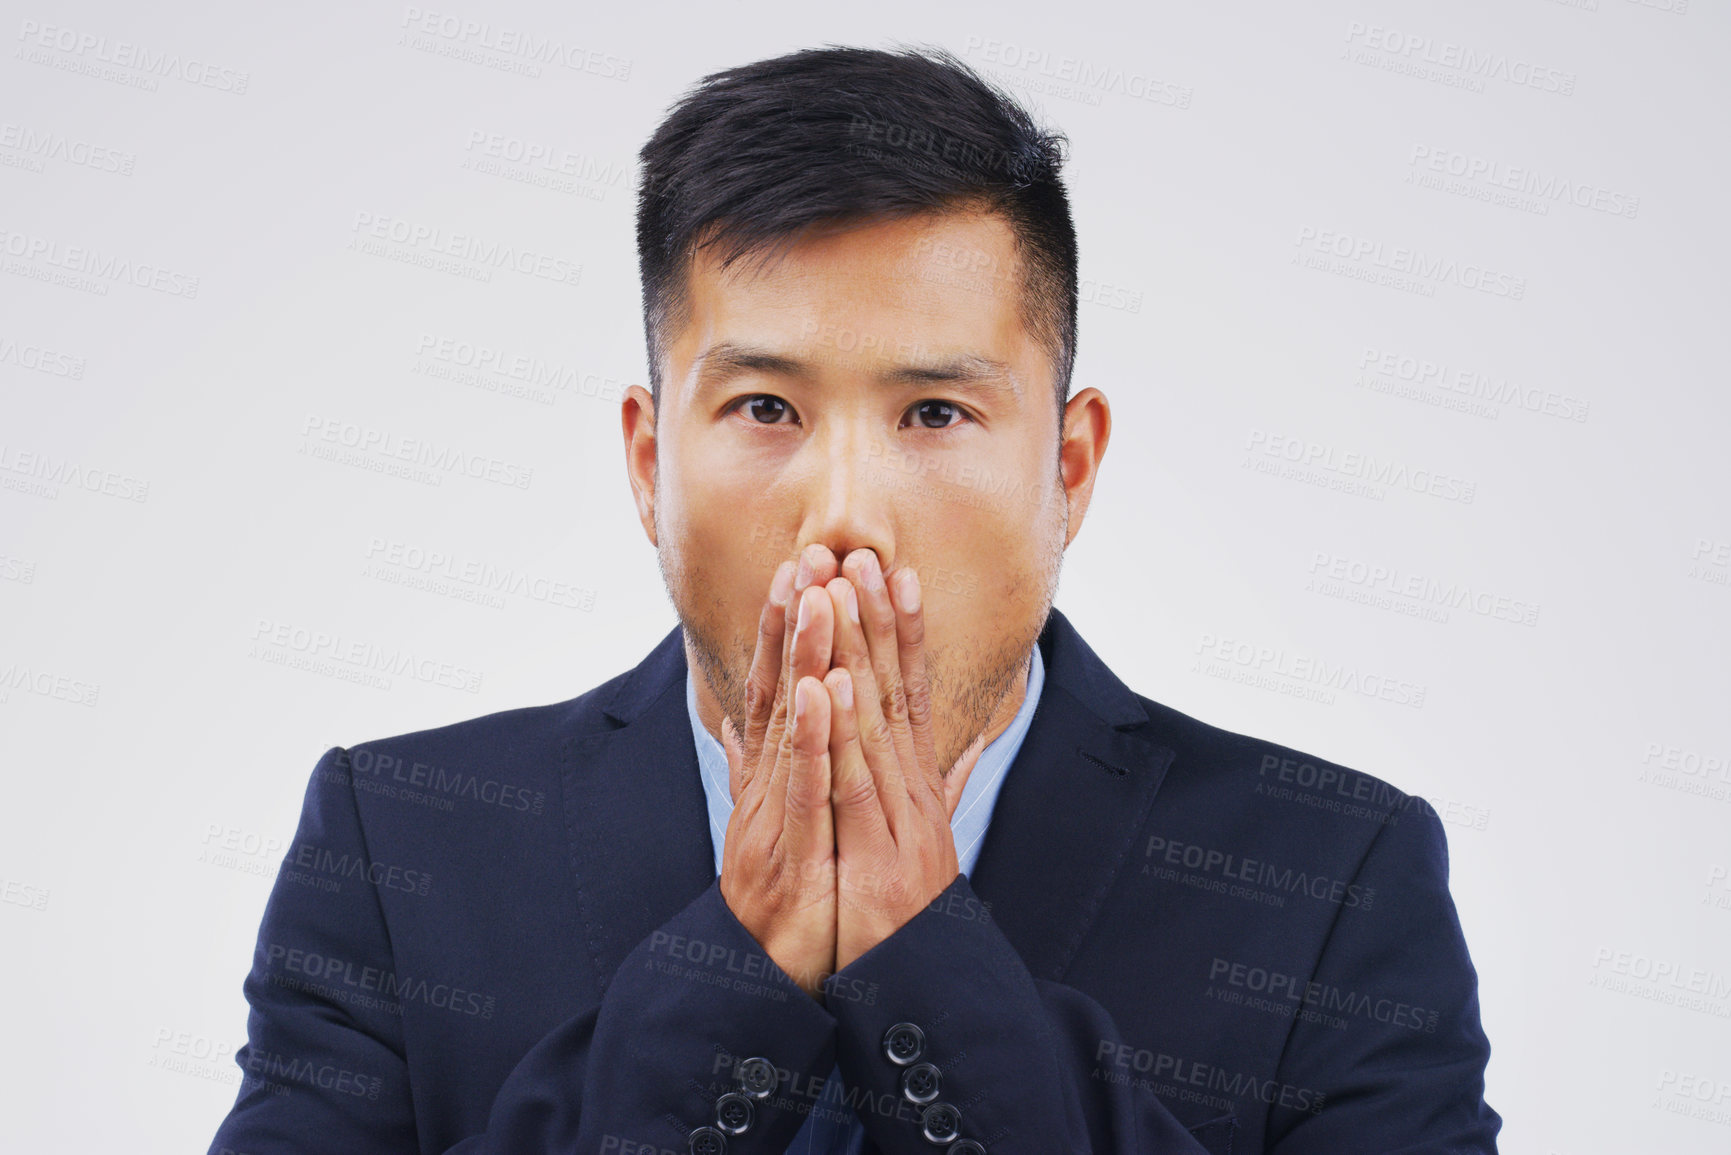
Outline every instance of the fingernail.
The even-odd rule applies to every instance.
[[[900,601],[904,611],[911,614],[919,611],[921,603],[919,585],[917,578],[913,570],[904,568],[898,578],[900,593]]]
[[[844,670],[840,677],[837,688],[838,695],[844,707],[853,708],[853,689],[850,675]]]
[[[791,594],[793,580],[794,566],[787,562],[783,562],[777,568],[772,585],[770,594],[772,603],[779,607],[785,607]]]
[[[794,588],[801,591],[810,584],[814,576],[813,568],[807,551],[802,551],[799,560],[797,573],[794,584]]]
[[[810,614],[810,599],[801,595],[796,628],[796,633],[803,630],[807,625]]]
[[[856,593],[850,584],[846,589],[846,604],[848,613],[852,622],[857,625],[861,620],[859,607]]]
[[[806,695],[803,689],[803,680],[795,687],[795,698],[794,719],[796,728],[803,717],[806,707]]]

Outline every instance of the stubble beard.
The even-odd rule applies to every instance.
[[[950,647],[926,650],[927,676],[931,692],[934,719],[960,718],[946,742],[938,725],[939,763],[945,778],[974,741],[987,730],[1006,696],[1030,670],[1031,652],[1047,620],[1056,591],[1068,529],[1068,505],[1059,491],[1058,500],[1063,520],[1033,576],[1040,582],[1040,611],[989,654],[953,654]],[[722,617],[725,606],[705,591],[708,587],[701,565],[687,568],[664,544],[670,540],[661,525],[659,504],[655,509],[658,566],[685,637],[723,714],[731,719],[736,734],[745,734],[746,688],[756,641],[755,624],[751,635],[724,637],[709,625]]]

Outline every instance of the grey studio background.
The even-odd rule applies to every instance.
[[[1481,978],[1490,1103],[1506,1117],[1505,1152],[1721,1152],[1731,1147],[1731,488],[1725,367],[1727,9],[1713,0],[928,5],[429,3],[26,3],[0,20],[0,907],[2,1148],[20,1151],[202,1151],[236,1093],[253,936],[315,761],[326,748],[578,694],[636,663],[675,621],[625,483],[617,402],[646,376],[633,237],[635,152],[677,94],[708,71],[820,43],[946,45],[1067,132],[1084,283],[1076,388],[1099,386],[1113,403],[1114,433],[1086,526],[1068,553],[1057,604],[1129,686],[1184,712],[1345,763],[1427,798],[1446,821],[1455,898]]]

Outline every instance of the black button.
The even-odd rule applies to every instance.
[[[718,1131],[713,1128],[705,1126],[694,1129],[688,1135],[688,1145],[691,1155],[724,1155],[727,1146],[725,1137]]]
[[[935,1100],[940,1092],[941,1074],[938,1068],[931,1064],[922,1062],[906,1068],[902,1073],[900,1080],[900,1087],[904,1098],[917,1105],[925,1105]]]
[[[946,1144],[959,1137],[961,1119],[959,1110],[947,1102],[936,1102],[927,1107],[922,1115],[922,1134],[927,1141],[936,1144]]]
[[[773,1063],[765,1057],[752,1057],[742,1061],[736,1068],[736,1077],[745,1095],[753,1099],[761,1100],[769,1097],[774,1091],[779,1081],[777,1071]]]
[[[754,1117],[754,1106],[752,1100],[737,1092],[729,1092],[720,1096],[716,1103],[716,1126],[727,1135],[740,1135],[749,1129]]]
[[[986,1148],[978,1142],[970,1139],[960,1139],[946,1149],[945,1155],[986,1155]]]
[[[918,1060],[923,1053],[925,1038],[922,1030],[912,1023],[903,1022],[892,1025],[884,1036],[883,1045],[886,1056],[891,1062],[899,1066],[906,1066]]]

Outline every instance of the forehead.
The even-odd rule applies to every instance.
[[[873,362],[975,358],[1007,364],[1030,385],[1040,380],[1041,353],[1023,321],[1021,265],[1013,230],[1000,215],[958,209],[889,219],[814,226],[795,239],[748,253],[723,270],[715,247],[699,249],[689,265],[687,322],[668,346],[669,379],[691,389],[696,364],[708,349],[726,343],[781,350],[811,362],[845,367]]]

